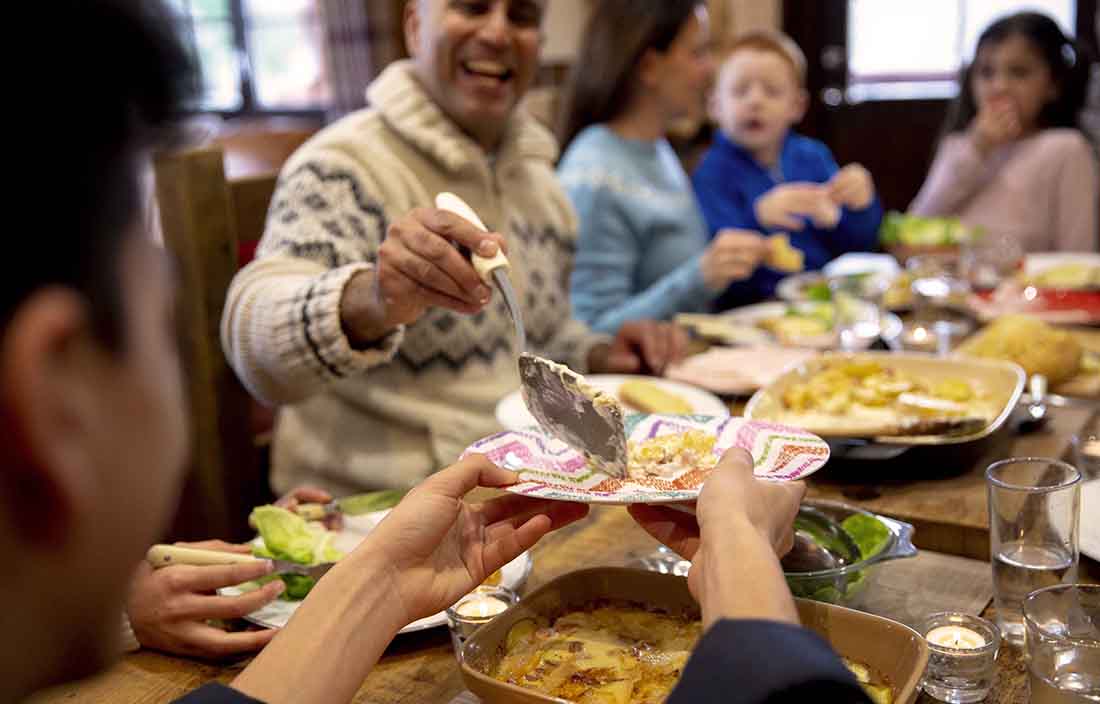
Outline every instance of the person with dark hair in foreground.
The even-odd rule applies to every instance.
[[[188,92],[191,68],[151,0],[63,0],[48,8],[67,17],[54,39],[83,58],[71,66],[71,79],[84,113],[81,129],[63,130],[35,145],[44,158],[28,165],[28,177],[43,177],[60,163],[66,168],[67,198],[53,207],[50,235],[30,241],[35,258],[6,264],[0,311],[0,421],[6,442],[0,445],[0,549],[8,558],[0,598],[17,606],[6,613],[4,657],[0,659],[0,701],[20,700],[39,689],[101,671],[119,655],[118,624],[133,567],[168,522],[179,486],[186,450],[184,403],[172,322],[173,279],[166,257],[142,232],[138,175],[146,151],[161,144]],[[474,486],[501,487],[516,481],[516,475],[475,455],[435,474],[416,487],[361,545],[322,578],[291,621],[228,687],[210,683],[184,698],[185,702],[348,702],[393,636],[407,623],[445,608],[549,531],[584,517],[586,506],[508,495],[475,505],[461,500]],[[827,693],[830,702],[862,701],[858,689],[826,645],[800,628],[776,558],[792,543],[791,524],[804,487],[755,481],[747,455],[732,451],[715,471],[698,501],[698,519],[654,507],[634,507],[631,512],[646,530],[695,561],[689,581],[709,628],[672,701],[767,702]],[[801,657],[771,671],[763,654],[796,647]],[[73,94],[43,99],[44,114],[62,116]],[[16,183],[16,197],[34,205],[38,180]]]

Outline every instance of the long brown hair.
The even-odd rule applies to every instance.
[[[666,51],[704,0],[598,0],[586,27],[580,53],[572,69],[563,97],[559,119],[558,134],[563,151],[580,131],[590,125],[614,120],[629,104],[633,97],[635,68],[647,50]]]

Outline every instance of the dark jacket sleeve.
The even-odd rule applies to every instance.
[[[828,702],[832,704],[868,704],[868,699],[852,675],[826,642],[807,629],[777,622],[756,620],[723,620],[711,627],[701,640],[690,658],[679,683],[668,700],[668,704],[792,704],[810,702]]]
[[[214,682],[205,685],[176,700],[175,704],[264,704],[259,700],[254,699],[222,684]]]

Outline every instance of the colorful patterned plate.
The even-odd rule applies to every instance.
[[[500,466],[519,472],[522,481],[506,490],[516,493],[541,498],[588,503],[621,504],[691,501],[696,499],[709,471],[690,468],[671,478],[617,479],[589,469],[582,453],[536,429],[521,431],[507,431],[480,440],[469,447],[464,454],[481,453]],[[743,447],[753,455],[755,476],[778,480],[799,480],[818,470],[829,459],[829,445],[814,435],[782,425],[739,418],[722,418],[707,416],[676,416],[633,414],[625,419],[628,440],[640,441],[659,436],[696,429],[718,437],[713,451],[717,457],[732,447]]]

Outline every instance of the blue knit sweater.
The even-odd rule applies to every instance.
[[[601,124],[584,129],[571,143],[558,166],[560,179],[579,216],[579,229],[571,285],[571,297],[575,316],[598,331],[614,334],[624,322],[640,319],[667,319],[679,312],[706,311],[718,293],[706,288],[699,263],[708,241],[706,226],[686,173],[666,139],[650,142],[625,139]]]
[[[693,176],[693,184],[712,238],[720,229],[733,228],[770,232],[756,221],[754,207],[756,200],[779,184],[791,182],[827,183],[839,169],[828,147],[816,140],[790,132],[784,141],[777,170],[773,171],[760,164],[742,147],[719,131],[716,138]],[[838,225],[832,230],[819,229],[807,219],[805,230],[789,233],[792,245],[804,253],[806,270],[818,270],[835,257],[851,251],[869,251],[875,247],[883,210],[876,197],[872,204],[860,212],[844,209]],[[772,297],[777,284],[786,274],[761,266],[750,279],[732,284],[717,301],[716,308],[722,310]]]

